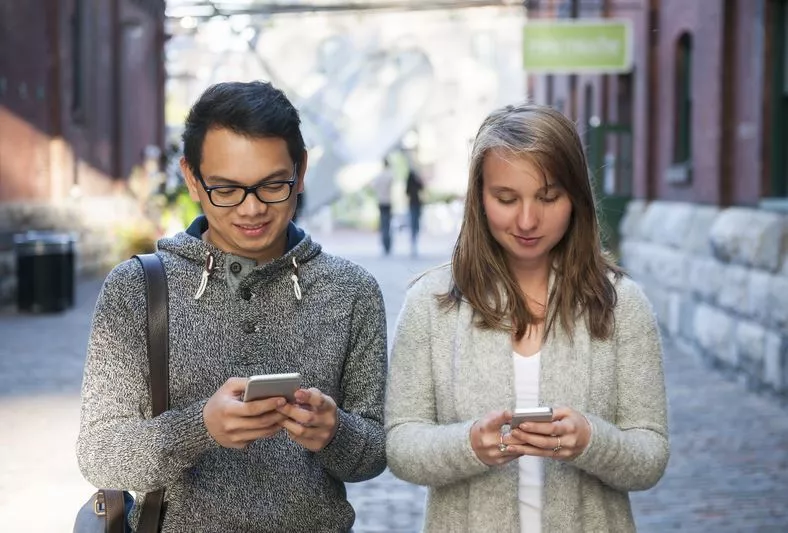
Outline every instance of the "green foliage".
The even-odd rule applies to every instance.
[[[165,201],[162,209],[161,220],[161,224],[164,228],[171,226],[173,222],[181,227],[187,227],[202,211],[199,204],[191,199],[186,185],[181,185],[175,192],[166,195],[162,195]]]
[[[115,230],[115,253],[118,258],[122,260],[130,257],[136,254],[153,252],[156,248],[156,242],[159,237],[159,230],[153,222],[137,219],[133,221],[119,225]]]
[[[357,192],[340,197],[331,207],[332,216],[336,224],[341,227],[347,227],[372,230],[377,229],[378,221],[378,210],[377,203],[372,192],[367,187]]]

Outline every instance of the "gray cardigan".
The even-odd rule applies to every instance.
[[[517,460],[500,467],[488,467],[475,456],[470,443],[470,426],[488,411],[513,408],[515,401],[510,334],[500,331],[484,330],[472,326],[472,308],[466,303],[449,310],[440,309],[434,295],[448,291],[451,271],[445,267],[427,274],[409,290],[397,324],[390,365],[386,407],[387,457],[391,472],[405,480],[430,487],[424,529],[429,532],[473,533],[483,531],[519,533],[518,480]],[[543,532],[622,532],[635,530],[627,491],[647,489],[655,485],[664,473],[669,454],[661,343],[655,318],[646,297],[634,282],[624,277],[616,285],[618,301],[615,311],[615,336],[607,341],[592,340],[582,320],[574,331],[574,345],[559,326],[541,348],[540,405],[569,406],[585,414],[592,426],[591,442],[581,455],[569,463],[545,458],[542,516]]]
[[[159,253],[168,274],[170,337],[170,410],[151,420],[146,349],[145,295],[142,271],[137,261],[125,261],[108,275],[96,307],[83,382],[81,421],[77,453],[82,474],[95,486],[145,492],[166,487],[167,508],[162,532],[271,532],[294,531],[336,532],[350,530],[355,514],[346,499],[344,483],[369,479],[385,469],[385,439],[382,422],[386,369],[386,331],[384,309],[379,286],[371,275],[353,263],[321,252],[320,246],[306,236],[281,258],[254,268],[237,284],[228,283],[232,264],[241,261],[184,232],[159,242]],[[206,401],[229,377],[300,371],[304,388],[317,387],[337,401],[339,424],[335,438],[320,453],[309,452],[281,432],[272,438],[258,440],[241,450],[222,448],[208,434],[201,414]],[[215,255],[216,266],[201,297],[195,300],[207,252]],[[301,300],[296,296],[293,275],[301,288]]]

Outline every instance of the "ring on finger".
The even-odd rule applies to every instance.
[[[562,448],[561,440],[559,436],[556,436],[557,440],[557,446],[552,449],[553,453],[553,456],[555,456]]]
[[[500,452],[504,453],[507,449],[507,445],[503,443],[503,433],[502,431],[499,435],[500,439],[500,442],[498,447]]]

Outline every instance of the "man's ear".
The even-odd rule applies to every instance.
[[[302,159],[298,167],[298,180],[296,192],[298,194],[303,193],[304,189],[304,180],[308,163],[308,154],[306,150],[304,150]]]
[[[201,186],[196,178],[193,174],[185,158],[186,157],[181,157],[179,162],[181,171],[190,194],[190,198],[196,202],[200,202],[199,190],[201,189]]]

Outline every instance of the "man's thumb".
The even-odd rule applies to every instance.
[[[241,393],[245,391],[248,378],[232,377],[225,382],[222,388],[234,394]]]

